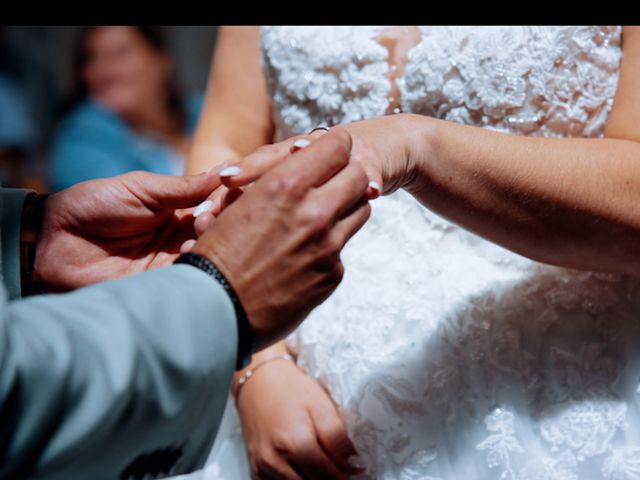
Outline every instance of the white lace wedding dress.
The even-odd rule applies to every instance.
[[[372,218],[343,251],[346,277],[334,295],[317,309],[289,341],[299,353],[299,364],[328,389],[345,418],[349,433],[369,468],[370,478],[389,480],[478,479],[610,479],[640,479],[640,287],[636,281],[610,275],[571,271],[535,263],[480,238],[431,213],[403,191],[374,201]],[[418,43],[409,50],[403,74],[390,79],[399,66],[389,63],[389,50],[376,40],[385,27],[280,27],[262,29],[262,52],[279,138],[308,131],[316,125],[344,123],[389,113],[390,103],[395,111],[412,112],[519,135],[555,137],[601,137],[617,86],[621,55],[621,27],[420,27]],[[221,438],[203,478],[249,479],[240,431],[232,410],[227,420],[231,432]]]

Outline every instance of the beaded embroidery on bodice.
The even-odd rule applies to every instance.
[[[404,75],[396,81],[400,92],[400,111],[416,113],[517,134],[564,137],[601,135],[614,97],[621,54],[621,27],[420,27],[420,40],[409,50]],[[263,27],[262,43],[263,62],[275,110],[275,118],[280,138],[303,133],[320,124],[336,125],[383,115],[387,111],[392,84],[387,77],[397,64],[389,65],[389,52],[378,39],[388,29],[384,27]]]

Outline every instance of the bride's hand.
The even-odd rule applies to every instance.
[[[273,361],[262,366],[238,392],[237,402],[250,462],[252,479],[271,479],[275,478],[289,480],[314,479],[346,479],[351,475],[362,473],[362,469],[356,468],[350,463],[359,461],[356,451],[346,433],[344,424],[332,400],[321,386],[290,361]]]
[[[303,140],[310,142],[320,137],[326,131],[317,131],[308,136],[304,135],[295,136],[280,142],[263,146],[238,162],[227,161],[219,164],[209,172],[226,182],[217,188],[195,209],[193,214],[196,218],[194,224],[195,231],[198,236],[202,235],[221,212],[241,196],[243,192],[243,188],[258,179],[261,175],[299,149],[296,145],[296,141]],[[195,244],[195,240],[188,240],[181,248],[181,252],[186,252]]]
[[[414,139],[412,135],[412,116],[402,114],[375,118],[343,125],[339,128],[346,128],[352,136],[352,159],[362,164],[371,181],[367,196],[371,200],[382,193],[388,194],[407,185],[411,180],[412,175],[411,158],[411,145]],[[325,132],[320,129],[308,135],[300,135],[267,147],[279,153],[275,155],[264,155],[259,150],[257,155],[251,155],[238,164],[231,166],[227,173],[223,170],[220,178],[223,184],[230,188],[237,188],[250,184],[284,158],[287,153],[298,148],[303,148]]]

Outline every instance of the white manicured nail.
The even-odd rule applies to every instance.
[[[301,149],[305,148],[311,144],[312,143],[308,140],[303,138],[295,140],[291,148],[291,152],[293,153]]]
[[[371,189],[375,191],[376,194],[379,194],[381,190],[380,184],[379,183],[374,181],[370,181],[368,184],[368,185]]]
[[[360,469],[364,469],[365,467],[364,461],[357,455],[352,455],[348,458],[348,462],[352,467]]]
[[[223,169],[220,173],[220,177],[231,177],[239,174],[241,171],[240,167],[236,166],[231,166]]]
[[[206,200],[197,206],[193,213],[193,217],[196,218],[200,216],[200,215],[204,213],[212,210],[214,205],[213,201],[209,200]]]

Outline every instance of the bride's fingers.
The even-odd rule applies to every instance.
[[[220,173],[220,181],[229,188],[244,186],[255,181],[274,166],[295,152],[305,148],[322,135],[327,132],[323,130],[317,130],[308,135],[302,135],[290,138],[284,141],[261,147],[238,163],[223,169]]]
[[[362,164],[365,172],[370,180],[367,187],[365,194],[366,198],[370,200],[377,198],[381,195],[383,187],[382,177],[379,172],[375,169],[366,164]]]
[[[372,153],[368,153],[366,149],[357,149],[352,149],[352,154],[351,159],[354,161],[359,163],[363,168],[369,180],[369,183],[365,195],[367,199],[371,200],[377,198],[382,194],[384,185],[381,173],[378,169],[373,166],[371,160],[366,157],[369,155],[375,155]]]
[[[318,480],[325,480],[329,479],[336,480],[348,480],[348,475],[340,471],[334,463],[325,453],[321,446],[316,442],[313,446],[309,445],[299,450],[295,458],[290,461],[296,470],[302,474],[305,479]]]
[[[287,462],[279,457],[275,453],[268,460],[260,462],[258,469],[258,478],[261,480],[303,480],[301,476],[296,473],[291,466],[289,466]]]
[[[336,465],[344,472],[353,475],[363,473],[365,470],[363,464],[346,432],[343,422],[334,406],[330,405],[320,411],[311,410],[311,415],[314,421],[319,442],[323,449]]]

